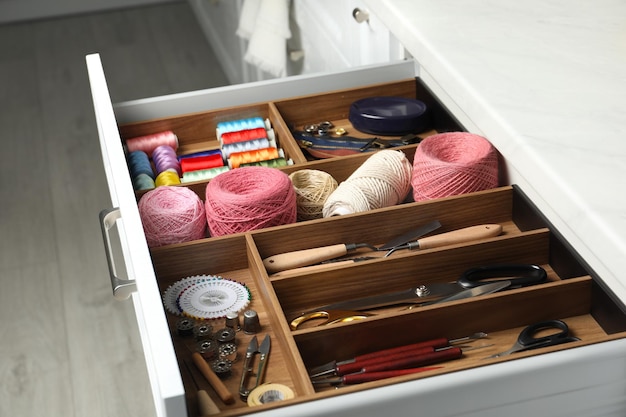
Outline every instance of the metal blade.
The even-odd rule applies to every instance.
[[[397,237],[386,243],[382,246],[377,249],[381,251],[385,250],[389,250],[396,247],[418,239],[423,236],[441,227],[441,223],[436,220],[415,229],[409,231],[400,236]]]
[[[246,351],[247,355],[251,355],[257,352],[258,350],[258,343],[257,338],[258,337],[254,336],[249,343],[249,344]]]
[[[473,288],[464,290],[457,293],[434,302],[428,303],[428,305],[432,304],[441,303],[449,301],[459,300],[493,293],[501,290],[510,286],[511,285],[510,281],[500,281],[494,283],[486,284]]]
[[[270,345],[271,343],[269,333],[264,339],[260,346],[258,350],[259,353],[263,355],[267,355],[270,351]]]

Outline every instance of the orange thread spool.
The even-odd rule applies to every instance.
[[[282,149],[273,148],[272,147],[255,150],[243,152],[239,152],[231,154],[228,162],[230,168],[238,168],[241,164],[255,162],[270,160],[271,159],[284,158],[284,153]]]

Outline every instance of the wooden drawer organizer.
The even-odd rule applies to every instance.
[[[235,405],[224,405],[193,365],[190,358],[196,342],[179,336],[175,328],[179,317],[166,313],[186,392],[189,417],[198,415],[195,394],[199,388],[206,390],[220,408],[222,416],[234,416],[396,383],[413,379],[423,378],[625,337],[626,321],[624,314],[592,273],[527,200],[518,187],[507,187],[426,202],[413,202],[369,212],[304,222],[222,237],[209,238],[151,249],[151,255],[161,292],[182,278],[202,274],[217,275],[247,284],[253,298],[249,306],[258,312],[262,327],[259,337],[271,334],[272,346],[265,381],[287,385],[296,393],[295,399],[251,408],[237,398]],[[434,110],[434,130],[453,130],[459,128],[420,84],[410,80],[404,82],[170,118],[119,126],[122,137],[128,138],[170,129],[178,134],[183,153],[216,147],[215,126],[218,121],[257,116],[269,117],[279,137],[280,145],[296,164],[281,169],[289,173],[304,167],[325,170],[339,181],[346,179],[370,154],[308,162],[291,137],[289,127],[329,119],[339,126],[346,125],[348,104],[361,97],[385,94],[424,98]],[[535,263],[548,271],[548,283],[459,301],[411,309],[400,307],[377,310],[375,316],[354,322],[290,330],[289,321],[300,312],[324,304],[385,292],[398,291],[420,284],[455,281],[467,268],[496,263]],[[389,257],[331,267],[327,270],[278,278],[269,276],[262,263],[263,258],[283,252],[341,243],[365,242],[377,245],[431,220],[439,220],[443,226],[437,233],[484,223],[500,223],[505,232],[500,236],[470,243],[420,251],[399,251]],[[464,353],[463,358],[445,363],[437,370],[340,388],[314,387],[307,376],[307,369],[334,360],[341,360],[372,351],[442,337],[451,339],[465,336],[479,331],[486,332],[490,337],[473,343],[494,345]],[[483,358],[511,347],[522,327],[545,319],[564,319],[580,341],[516,354],[498,359]],[[242,370],[242,358],[251,336],[239,332],[237,337],[239,358],[225,383],[236,398]],[[185,184],[204,198],[205,182]],[[416,146],[402,148],[411,160]],[[222,319],[211,323],[216,330],[224,325]]]

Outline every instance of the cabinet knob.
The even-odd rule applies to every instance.
[[[369,20],[369,12],[365,10],[363,10],[359,8],[355,8],[352,13],[353,17],[356,21],[358,23],[368,22]]]

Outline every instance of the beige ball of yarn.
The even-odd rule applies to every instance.
[[[297,211],[297,216],[299,221],[303,221],[322,218],[322,212],[324,204],[329,195],[337,188],[338,184],[336,180],[329,174],[320,170],[306,169],[296,171],[289,175],[296,191]]]

